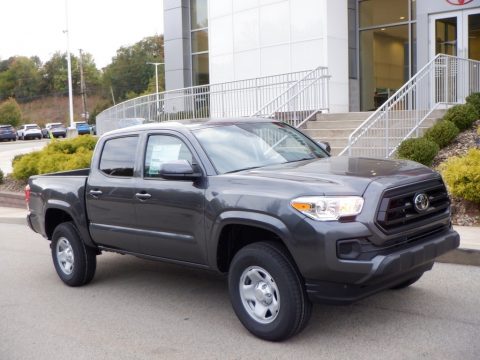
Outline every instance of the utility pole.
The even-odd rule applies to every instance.
[[[160,65],[164,65],[164,63],[160,63],[148,62],[146,64],[154,65],[155,67],[156,85],[156,108],[157,116],[158,116],[160,112],[159,103],[159,93],[158,74],[158,66]]]
[[[74,124],[73,107],[73,96],[72,83],[71,60],[69,43],[69,39],[68,16],[68,0],[65,0],[66,27],[66,30],[64,30],[65,35],[66,33],[67,53],[67,57],[68,77],[69,99],[69,110],[70,128],[75,128]]]
[[[83,58],[82,49],[79,49],[79,55],[80,53],[79,62],[80,72],[81,92],[83,103],[83,111],[84,117],[87,123],[88,123],[88,118],[89,118],[87,109],[86,96],[86,88],[83,70]]]

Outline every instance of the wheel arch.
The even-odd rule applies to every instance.
[[[217,219],[213,227],[212,236],[213,244],[210,250],[210,261],[213,267],[219,271],[224,273],[228,272],[229,265],[234,256],[240,249],[249,244],[262,241],[267,241],[277,243],[283,246],[290,257],[293,259],[289,246],[291,242],[291,235],[286,225],[279,219],[266,214],[246,212],[242,211],[230,211],[221,214]]]
[[[93,247],[97,247],[94,243],[91,238],[87,228],[78,222],[78,218],[73,214],[72,209],[68,206],[62,206],[58,204],[50,204],[50,206],[46,208],[45,213],[44,225],[45,233],[47,239],[51,240],[54,232],[55,228],[62,223],[71,221],[75,225],[82,240],[88,246]]]

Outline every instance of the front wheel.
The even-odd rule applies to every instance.
[[[230,266],[229,275],[229,292],[232,305],[237,316],[244,326],[253,334],[263,339],[273,341],[281,341],[293,336],[301,331],[306,325],[310,317],[312,305],[307,296],[300,276],[293,263],[283,247],[273,243],[259,242],[244,247],[235,255]]]
[[[51,249],[53,262],[58,275],[64,283],[70,286],[81,286],[87,284],[93,279],[96,268],[96,251],[89,247],[87,247],[81,239],[76,228],[72,222],[67,222],[59,225],[54,231],[51,244]]]

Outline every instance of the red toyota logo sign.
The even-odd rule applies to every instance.
[[[449,3],[453,5],[465,5],[473,1],[474,0],[445,0]]]

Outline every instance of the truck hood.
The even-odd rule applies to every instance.
[[[301,183],[305,185],[321,185],[322,191],[325,195],[362,195],[370,183],[376,181],[381,182],[383,187],[395,184],[412,182],[421,178],[430,177],[434,172],[429,168],[415,162],[403,160],[391,160],[367,158],[340,156],[282,164],[244,171],[235,174],[243,176],[283,180]]]

